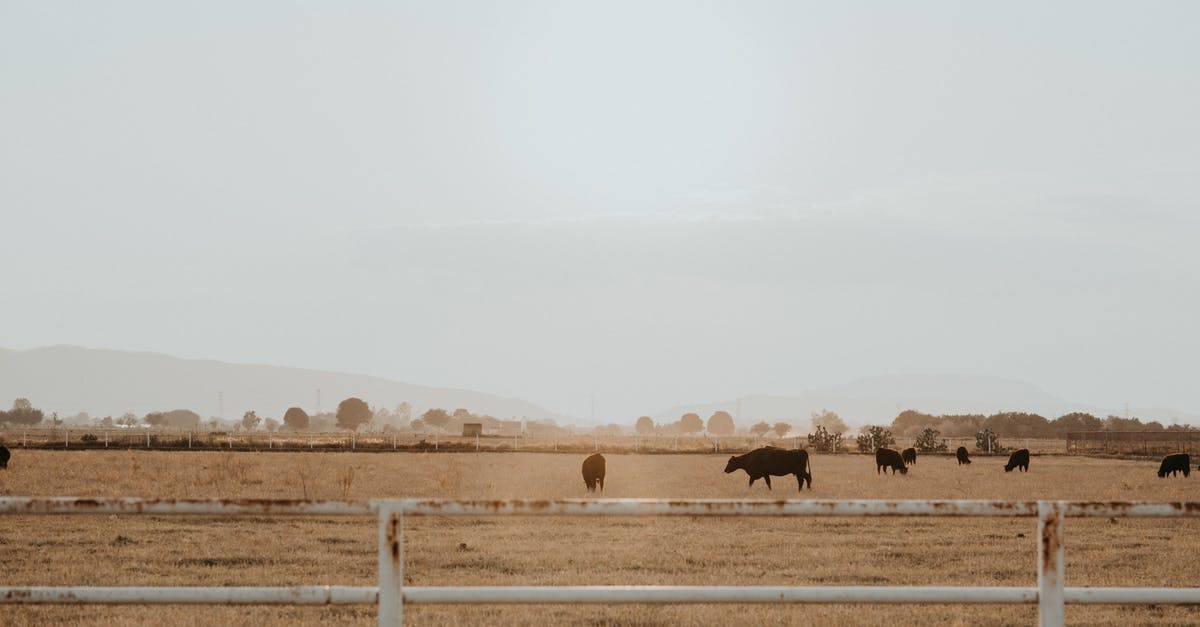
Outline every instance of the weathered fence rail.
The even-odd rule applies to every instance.
[[[0,497],[0,515],[125,514],[234,515],[378,515],[378,586],[210,587],[0,587],[0,604],[377,604],[380,625],[400,624],[404,604],[589,603],[977,603],[1038,604],[1040,625],[1063,625],[1066,603],[1101,604],[1200,604],[1200,588],[1069,588],[1064,585],[1063,520],[1067,517],[1200,517],[1200,503],[925,500],[895,501],[867,500],[823,500],[637,499],[495,500],[391,499],[352,501],[100,499]],[[479,516],[504,515],[679,516],[867,516],[1038,517],[1037,587],[869,586],[567,586],[545,587],[515,586],[436,587],[403,586],[403,516]]]
[[[1200,430],[1138,431],[1098,431],[1067,432],[1066,452],[1077,454],[1104,454],[1157,456],[1174,453],[1185,452],[1195,455],[1200,453]]]

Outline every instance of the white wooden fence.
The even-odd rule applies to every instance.
[[[292,605],[377,604],[380,625],[401,624],[403,604],[590,603],[979,603],[1038,604],[1040,625],[1063,625],[1065,603],[1098,604],[1200,604],[1200,588],[1109,588],[1064,586],[1063,518],[1070,517],[1200,517],[1200,502],[1154,503],[1046,501],[913,500],[909,501],[859,500],[596,499],[471,501],[434,499],[386,499],[366,501],[200,500],[109,499],[0,497],[0,515],[73,514],[287,515],[378,515],[378,586],[201,587],[0,587],[0,604],[287,604]],[[883,516],[1038,517],[1038,587],[771,586],[767,587],[697,586],[558,586],[404,587],[402,525],[404,515],[475,516],[508,515],[679,516]]]

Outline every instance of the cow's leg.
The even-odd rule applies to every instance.
[[[749,486],[752,487],[757,477],[751,475],[749,481]]]
[[[599,489],[601,491],[603,491],[604,485],[604,478],[600,477],[598,481]]]
[[[769,489],[772,489],[771,483],[769,475],[764,475],[764,480]]]

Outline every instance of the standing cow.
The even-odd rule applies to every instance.
[[[966,448],[961,446],[956,449],[956,457],[959,465],[971,464],[971,460],[969,458],[968,452]]]
[[[11,457],[10,451],[4,446],[0,444],[0,468],[7,468],[8,462]]]
[[[1163,478],[1169,474],[1173,476],[1178,472],[1182,472],[1184,477],[1188,477],[1190,473],[1190,456],[1186,453],[1166,455],[1162,460],[1158,473],[1158,477]]]
[[[600,453],[594,453],[585,459],[582,465],[582,474],[588,492],[595,492],[598,486],[601,492],[603,490],[606,471],[605,464],[605,459]]]
[[[905,449],[901,452],[902,458],[906,465],[915,465],[917,456],[915,448],[910,447]]]
[[[804,450],[788,450],[770,446],[766,446],[751,451],[743,455],[730,457],[724,473],[732,473],[739,469],[745,470],[749,476],[750,487],[757,479],[762,478],[771,490],[770,475],[785,476],[791,474],[796,476],[800,490],[803,491],[806,481],[810,491],[812,487],[812,479],[808,453]]]
[[[908,471],[900,452],[886,448],[878,448],[876,452],[877,475],[884,469],[891,468],[893,476],[898,471],[905,476]]]
[[[1010,472],[1015,468],[1020,468],[1024,472],[1028,472],[1029,462],[1029,453],[1028,449],[1020,449],[1011,454],[1007,464],[1004,468],[1005,472]]]

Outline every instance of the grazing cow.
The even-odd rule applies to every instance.
[[[768,488],[772,490],[770,476],[784,476],[792,474],[797,478],[799,490],[803,490],[806,482],[811,491],[812,481],[808,453],[804,450],[788,450],[770,446],[766,446],[751,451],[743,455],[730,457],[724,473],[732,473],[739,469],[745,470],[749,476],[750,487],[757,479],[763,478]]]
[[[956,457],[959,465],[967,464],[971,464],[971,460],[969,459],[968,452],[966,448],[961,446],[956,449]]]
[[[893,475],[897,470],[902,474],[907,474],[908,470],[900,453],[892,449],[884,448],[878,448],[876,452],[877,475],[884,469],[891,468]]]
[[[603,491],[605,474],[605,459],[600,453],[595,453],[585,459],[582,466],[582,473],[588,492],[595,492],[598,484],[600,490]]]
[[[1028,449],[1020,449],[1011,454],[1007,464],[1004,468],[1005,472],[1010,472],[1015,468],[1020,468],[1024,472],[1028,472],[1029,462],[1029,453]]]
[[[0,444],[0,468],[6,468],[9,460],[11,456],[10,451],[4,446]]]
[[[901,453],[902,458],[906,465],[914,465],[916,462],[916,457],[917,457],[915,448],[910,447],[903,450]]]
[[[1167,455],[1163,458],[1157,474],[1161,478],[1165,477],[1169,474],[1173,476],[1178,472],[1182,472],[1184,477],[1188,477],[1190,473],[1190,456],[1186,453]]]

